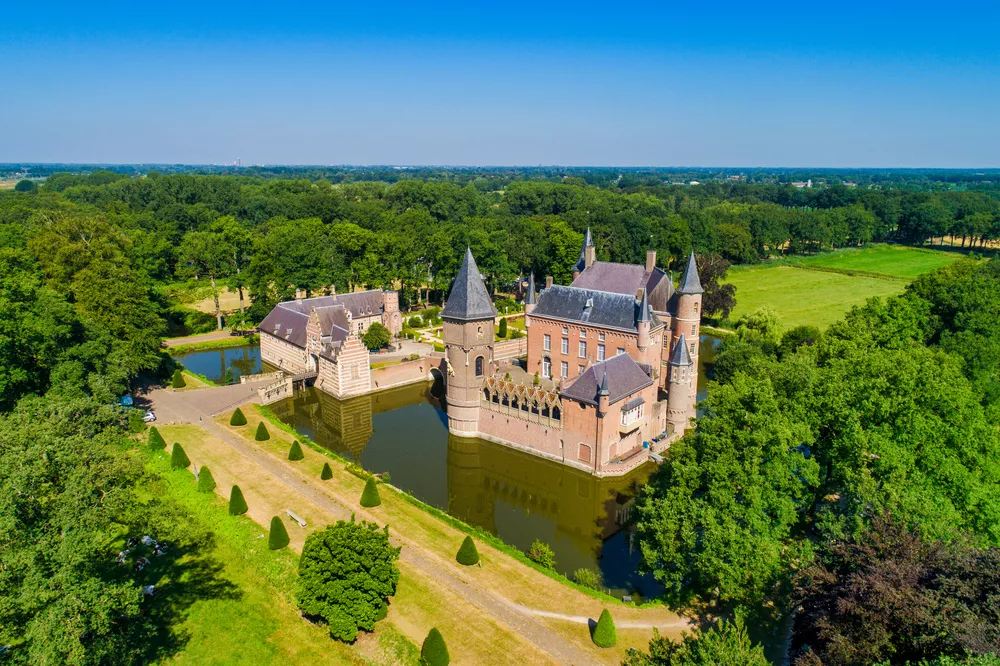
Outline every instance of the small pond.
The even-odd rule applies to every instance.
[[[195,351],[171,356],[173,359],[183,364],[188,371],[204,376],[216,383],[221,384],[239,383],[241,376],[260,373],[262,369],[260,349],[258,344],[221,349]]]

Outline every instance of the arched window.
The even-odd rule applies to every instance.
[[[477,377],[483,376],[484,372],[484,356],[478,356],[475,361],[475,373]]]
[[[695,313],[698,313],[699,304],[696,302],[693,303]]]

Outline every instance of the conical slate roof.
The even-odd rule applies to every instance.
[[[529,274],[528,287],[528,291],[526,295],[525,304],[528,305],[532,305],[536,304],[535,284],[534,280],[533,273]]]
[[[587,268],[586,263],[586,248],[594,246],[590,229],[588,226],[577,263],[575,264],[574,269],[581,272]]]
[[[682,333],[676,343],[669,361],[670,365],[681,366],[689,366],[693,364],[685,339],[684,334]]]
[[[445,306],[441,313],[442,318],[466,321],[471,320],[491,319],[496,316],[496,312],[469,247],[467,249],[463,262],[453,283]]]
[[[651,321],[650,310],[648,303],[646,291],[647,290],[643,289],[642,299],[639,305],[639,310],[637,322],[646,322]]]
[[[687,295],[702,294],[704,290],[701,285],[696,263],[694,251],[690,255],[689,260],[678,289],[678,293]]]

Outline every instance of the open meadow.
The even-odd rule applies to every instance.
[[[840,319],[853,306],[863,304],[868,298],[891,296],[902,292],[910,281],[922,274],[950,264],[964,256],[960,253],[891,245],[876,245],[868,248],[842,250],[809,257],[774,261],[759,265],[737,266],[730,269],[727,281],[737,287],[736,299],[737,305],[729,317],[734,322],[742,315],[766,306],[776,311],[784,329],[806,324],[823,328]]]

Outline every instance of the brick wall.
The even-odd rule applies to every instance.
[[[372,391],[376,391],[418,382],[424,382],[430,380],[431,368],[437,368],[443,374],[441,358],[433,359],[423,357],[418,360],[412,361],[404,361],[399,364],[371,370]]]
[[[515,339],[494,343],[493,356],[495,361],[500,361],[525,356],[527,353],[527,337]]]
[[[306,367],[306,355],[304,350],[278,337],[262,331],[260,337],[261,357],[264,362],[293,374],[304,372]]]

